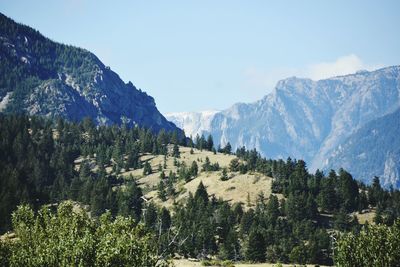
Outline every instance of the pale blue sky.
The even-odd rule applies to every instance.
[[[271,91],[277,80],[293,75],[317,79],[362,69],[372,69],[383,66],[400,64],[400,1],[337,1],[222,1],[218,0],[202,1],[102,1],[72,0],[66,1],[42,0],[38,1],[0,0],[0,12],[20,22],[32,26],[53,40],[82,47],[94,52],[103,62],[119,74],[124,81],[131,81],[138,87],[155,97],[157,105],[161,112],[194,111],[209,109],[224,109],[236,102],[250,102],[259,99]]]

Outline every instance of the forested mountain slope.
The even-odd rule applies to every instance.
[[[381,182],[387,187],[392,186],[400,188],[400,108],[397,111],[372,121],[368,123],[353,134],[346,140],[333,152],[331,157],[327,161],[328,168],[338,168],[342,167],[350,171],[357,178],[365,178],[372,175],[382,177]]]
[[[28,26],[19,24],[0,13],[0,111],[8,113],[23,113],[31,115],[40,115],[53,118],[62,117],[69,120],[78,121],[85,117],[91,117],[95,123],[101,125],[120,124],[125,123],[129,126],[138,125],[147,127],[157,131],[161,129],[180,131],[174,124],[166,120],[157,109],[153,98],[135,87],[131,82],[124,83],[116,73],[106,66],[92,53],[87,50],[54,42]]]

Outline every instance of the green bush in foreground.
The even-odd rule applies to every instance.
[[[235,266],[233,262],[229,260],[203,260],[202,262],[201,260],[201,265],[204,266],[211,266],[228,267],[233,267]]]
[[[339,239],[335,254],[335,261],[336,265],[341,267],[360,266],[377,266],[381,267],[390,266],[400,266],[400,220],[390,227],[385,225],[369,225],[362,229],[360,233],[356,234],[350,233],[346,234]]]
[[[164,266],[168,264],[160,261],[148,234],[130,218],[118,217],[113,221],[109,213],[104,214],[96,221],[92,219],[83,211],[74,211],[72,202],[64,202],[58,206],[56,213],[50,210],[49,206],[45,206],[35,215],[32,209],[27,206],[19,206],[12,216],[13,230],[18,238],[4,241],[0,244],[0,263],[4,266],[129,266]]]

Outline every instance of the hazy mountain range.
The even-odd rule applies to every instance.
[[[358,179],[369,182],[374,175],[381,176],[387,185],[398,185],[400,165],[399,148],[398,142],[387,142],[400,135],[398,113],[394,113],[400,108],[400,65],[369,72],[361,71],[354,74],[316,81],[294,77],[279,81],[273,91],[257,102],[248,104],[238,103],[227,109],[207,116],[201,113],[166,114],[166,117],[184,129],[187,135],[212,134],[216,143],[224,145],[228,140],[234,148],[242,146],[249,148],[257,148],[264,156],[275,158],[296,157],[307,161],[311,170],[345,167]],[[367,130],[378,127],[379,124],[379,131]],[[367,167],[369,161],[375,162]]]

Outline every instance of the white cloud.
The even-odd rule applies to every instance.
[[[336,76],[344,75],[354,73],[360,70],[371,70],[375,69],[379,67],[378,65],[368,65],[363,62],[359,57],[354,54],[349,55],[340,57],[333,62],[324,62],[310,65],[307,69],[306,74],[305,72],[306,77],[316,80],[324,79]]]
[[[356,54],[349,54],[351,55],[342,56],[331,62],[322,62],[310,64],[302,68],[279,68],[266,70],[253,67],[248,68],[244,71],[245,79],[245,87],[248,89],[254,88],[259,90],[261,87],[267,93],[271,92],[274,87],[279,80],[294,76],[316,80],[324,79],[336,76],[354,73],[360,70],[373,70],[382,67],[382,64],[367,64],[361,60]]]

